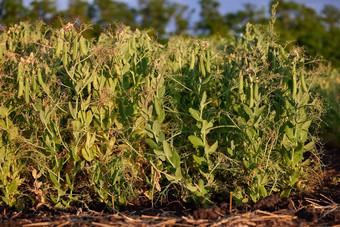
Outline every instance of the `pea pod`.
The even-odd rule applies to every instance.
[[[253,88],[253,84],[251,81],[250,88],[250,97],[249,104],[249,108],[252,108],[254,104],[254,97]]]
[[[136,39],[134,35],[132,38],[132,46],[133,50],[136,50]]]
[[[241,71],[240,70],[239,79],[239,94],[243,94],[243,76]]]
[[[18,97],[21,97],[23,95],[24,87],[24,80],[21,76],[19,79]]]
[[[86,42],[84,41],[86,41],[84,37],[81,37],[80,40],[80,49],[83,56],[86,56],[88,51],[86,46]]]
[[[35,71],[33,71],[32,78],[32,88],[34,92],[37,90],[37,84]]]
[[[201,55],[199,60],[200,66],[200,71],[204,78],[206,75],[206,70],[205,72],[204,62],[203,55]]]
[[[191,54],[191,60],[189,69],[192,70],[194,69],[195,61],[195,55],[193,51]]]
[[[292,85],[292,96],[294,100],[296,98],[297,88],[297,83],[296,79],[297,80],[296,76],[296,72],[293,72]]]
[[[5,52],[6,54],[6,47],[5,43],[1,43],[0,46],[0,56],[1,58],[4,54]]]
[[[114,64],[115,72],[116,70],[117,75],[121,76],[121,74],[122,76],[121,71],[118,65],[116,64]]]
[[[302,89],[304,92],[308,92],[308,90],[305,82],[304,73],[302,70],[300,73],[300,77]]]
[[[88,94],[91,94],[91,83],[88,83],[87,88]]]
[[[259,101],[258,86],[258,82],[256,82],[258,81],[254,82],[254,98],[257,103]]]
[[[78,47],[78,43],[77,39],[75,39],[73,45],[73,56],[72,57],[73,61],[75,61],[77,57]]]
[[[17,79],[18,82],[21,78],[23,74],[23,66],[21,62],[20,62],[18,66]]]
[[[25,101],[27,105],[29,102],[29,89],[30,91],[29,87],[29,83],[30,82],[26,81],[25,86]]]
[[[43,88],[45,85],[45,84],[42,78],[41,69],[38,69],[37,75],[38,77],[38,82]]]
[[[276,71],[276,66],[277,68],[276,63],[276,54],[274,49],[273,54],[273,71]]]
[[[58,38],[56,51],[56,55],[59,59],[63,46],[63,40],[60,38]]]
[[[211,72],[210,57],[210,51],[207,51],[206,66],[206,70],[209,74]]]
[[[68,63],[68,52],[67,45],[68,44],[64,43],[63,52],[63,64],[65,68],[67,67]]]
[[[280,45],[280,51],[284,59],[288,58],[287,57],[285,52],[283,46]]]
[[[11,39],[8,39],[8,49],[10,52],[14,52],[15,50],[15,48]]]

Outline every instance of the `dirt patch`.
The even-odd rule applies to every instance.
[[[238,207],[232,206],[228,203],[215,204],[210,209],[188,209],[179,201],[174,201],[161,208],[153,209],[152,208],[144,209],[142,207],[151,207],[151,204],[146,206],[146,201],[139,200],[132,206],[126,207],[124,211],[113,214],[103,213],[92,211],[83,212],[79,210],[73,213],[68,213],[51,209],[44,207],[37,210],[31,210],[24,212],[18,212],[5,213],[0,215],[0,226],[8,227],[21,226],[27,227],[38,226],[116,226],[331,226],[340,224],[340,149],[328,148],[323,158],[326,167],[324,173],[324,181],[312,192],[305,193],[288,198],[281,198],[277,195],[271,195],[261,200],[255,204],[242,206]]]

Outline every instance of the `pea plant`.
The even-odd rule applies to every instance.
[[[258,200],[274,193],[287,196],[306,187],[304,181],[309,173],[319,166],[318,138],[315,133],[322,113],[322,104],[313,89],[317,65],[297,47],[289,49],[277,43],[274,28],[275,16],[267,26],[246,25],[242,38],[236,39],[203,40],[198,38],[172,37],[164,46],[152,39],[145,32],[118,25],[115,29],[104,32],[96,39],[85,38],[84,33],[92,27],[86,25],[77,27],[69,22],[59,29],[53,29],[42,23],[31,24],[22,22],[3,31],[0,35],[0,172],[0,205],[22,209],[26,206],[40,206],[45,203],[61,209],[72,208],[77,204],[88,207],[95,203],[104,203],[108,209],[116,209],[141,196],[145,196],[154,203],[160,203],[172,198],[206,207],[217,201],[225,199],[232,191],[234,201],[241,203]],[[303,156],[307,152],[313,154],[308,158]]]

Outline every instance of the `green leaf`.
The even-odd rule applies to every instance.
[[[305,145],[304,146],[304,151],[309,151],[313,149],[314,147],[314,142],[313,141]]]
[[[201,131],[202,134],[208,134],[213,126],[213,121],[207,122],[209,121],[203,120],[203,123]]]
[[[172,153],[171,149],[169,145],[166,141],[163,141],[163,150],[166,157],[170,164],[174,167],[175,167],[175,165],[172,161],[171,156],[172,158]]]
[[[290,193],[291,190],[287,188],[288,189],[283,190],[280,195],[284,197],[288,197]]]
[[[200,147],[204,147],[204,145],[203,141],[199,138],[193,135],[190,135],[188,138],[191,143],[193,144],[194,148]]]
[[[181,168],[176,168],[176,170],[175,174],[176,180],[180,180],[183,179]]]
[[[188,190],[192,192],[196,192],[197,191],[197,187],[192,185],[192,183],[187,183],[185,186]]]
[[[179,154],[175,151],[173,151],[172,154],[171,158],[171,162],[172,162],[174,166],[173,167],[177,169],[180,169],[180,158]]]
[[[264,105],[259,108],[256,108],[256,113],[254,113],[258,116],[262,113],[266,106]]]
[[[85,160],[90,162],[91,161],[94,159],[94,155],[92,151],[89,149],[87,149],[83,148],[82,150],[82,154]]]
[[[161,114],[161,109],[162,111],[161,106],[161,100],[159,98],[155,98],[154,103],[155,110],[157,115],[160,116]]]
[[[206,77],[204,79],[201,83],[201,85],[204,85],[209,82],[212,76],[212,74],[211,74]]]
[[[67,172],[66,175],[66,182],[71,190],[74,190],[74,188],[69,176]]]
[[[8,195],[11,195],[12,194],[17,190],[18,186],[18,181],[17,179],[13,179],[11,183],[7,189]]]
[[[163,151],[161,151],[157,149],[155,149],[154,152],[159,159],[164,162],[165,160],[166,162],[166,157]]]
[[[152,128],[154,135],[156,139],[157,140],[158,140],[158,136],[161,131],[161,125],[159,121],[157,120],[156,119],[153,123],[153,127]]]
[[[287,136],[290,141],[294,141],[295,138],[294,133],[294,129],[289,127],[286,125],[285,130]]]
[[[254,119],[254,113],[253,112],[247,105],[243,104],[243,107],[248,116],[252,119],[253,117]]]
[[[206,159],[204,157],[200,157],[195,155],[193,155],[193,158],[196,163],[200,165],[202,165],[203,162],[206,162]]]
[[[92,112],[90,109],[88,112],[87,110],[85,122],[87,126],[91,124],[89,123],[91,123],[93,118]]]
[[[59,188],[61,187],[61,185],[57,180],[55,176],[52,172],[49,172],[49,175],[50,179],[55,185],[56,186]]]
[[[197,120],[198,121],[202,121],[200,117],[200,115],[198,111],[194,109],[190,108],[189,107],[189,112],[193,118]]]
[[[1,118],[5,118],[8,114],[9,112],[8,108],[7,108],[4,106],[0,106],[0,116]]]
[[[259,192],[261,197],[266,197],[267,195],[267,191],[263,185],[262,184],[259,188]]]
[[[158,97],[161,98],[164,96],[166,88],[165,90],[165,86],[159,86],[158,89]]]
[[[204,103],[205,104],[207,97],[206,92],[205,90],[202,96],[201,103],[200,101],[200,105],[201,111],[204,107]]]
[[[202,193],[202,194],[206,194],[207,192],[204,185],[204,181],[201,179],[199,179],[198,184],[199,188]]]
[[[218,147],[218,141],[217,141],[208,149],[207,154],[211,154],[215,152]]]
[[[155,140],[148,138],[146,138],[145,141],[151,148],[155,149],[159,149],[159,147],[156,142],[153,141]]]

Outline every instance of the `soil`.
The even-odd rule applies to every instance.
[[[144,209],[141,207],[151,207],[147,202],[139,200],[123,211],[110,214],[104,212],[88,211],[84,212],[80,209],[72,214],[43,207],[37,210],[32,210],[17,213],[15,212],[0,214],[0,226],[8,227],[21,226],[25,227],[42,226],[99,226],[103,227],[114,226],[297,226],[301,227],[306,226],[335,226],[340,227],[340,150],[334,148],[328,147],[322,160],[326,166],[323,172],[323,182],[311,192],[307,192],[289,198],[283,199],[276,195],[269,196],[261,200],[257,203],[238,207],[232,206],[228,203],[215,204],[210,209],[202,209],[186,208],[180,201],[174,201],[163,207],[155,209],[150,208]]]

